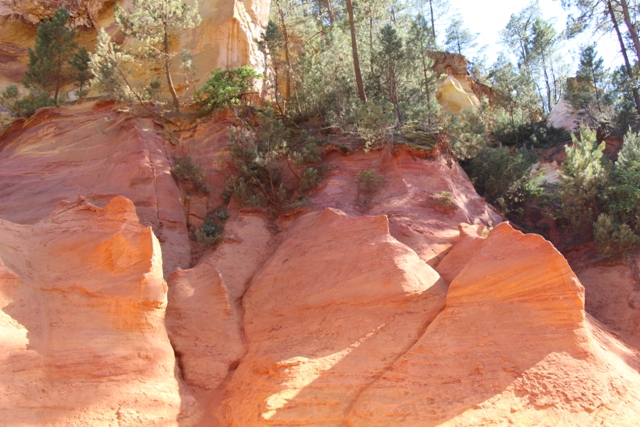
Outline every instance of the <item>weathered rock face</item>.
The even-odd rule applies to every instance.
[[[211,71],[217,68],[229,68],[249,65],[261,70],[263,59],[253,40],[259,39],[268,21],[270,0],[209,0],[199,2],[199,6],[202,22],[198,28],[180,35],[179,50],[187,48],[193,55],[197,82],[204,82]],[[106,27],[112,34],[116,30],[113,20],[112,8],[116,1],[112,0],[87,0],[79,1],[63,0],[19,1],[0,0],[0,24],[3,30],[0,36],[0,90],[11,83],[19,83],[22,79],[28,59],[27,49],[34,46],[37,24],[43,20],[51,17],[57,8],[64,7],[71,11],[70,25],[79,30],[81,43],[92,49],[97,33],[97,28]],[[126,7],[130,6],[130,1],[124,0],[120,2]],[[180,82],[177,78],[178,89],[188,89],[180,86]]]
[[[143,224],[152,226],[163,246],[165,272],[170,272],[178,266],[188,267],[190,260],[190,243],[186,227],[186,221],[179,190],[170,172],[171,155],[165,146],[161,130],[149,119],[136,119],[114,112],[112,103],[95,105],[83,104],[61,109],[44,109],[27,121],[16,121],[6,133],[0,145],[0,218],[27,225],[43,218],[61,201],[84,197],[93,204],[103,205],[117,195],[126,196],[134,202],[139,218]]]
[[[491,88],[477,81],[469,75],[468,69],[468,62],[463,55],[453,53],[436,51],[430,51],[429,56],[433,61],[433,71],[438,78],[436,96],[443,109],[449,113],[458,114],[463,111],[475,110],[480,104],[480,99],[486,97],[491,102],[498,95]]]
[[[549,125],[559,128],[566,129],[572,131],[578,129],[579,125],[577,124],[578,120],[578,116],[576,112],[566,100],[562,99],[551,109],[548,120]]]
[[[388,222],[385,216],[351,218],[339,211],[328,209],[301,217],[288,233],[287,237],[254,279],[243,300],[245,332],[249,350],[225,388],[228,397],[223,405],[221,415],[223,425],[236,426],[281,425],[339,425],[358,394],[386,370],[400,353],[412,345],[429,322],[443,308],[446,286],[437,273],[419,258],[415,252],[389,235]]]
[[[249,65],[259,70],[263,70],[263,55],[258,50],[254,40],[259,40],[268,22],[270,0],[210,0],[199,3],[199,8],[202,19],[202,23],[195,29],[182,35],[180,39],[181,49],[186,49],[193,53],[194,64],[196,69],[196,78],[203,83],[213,69],[219,68],[226,69]]]
[[[420,257],[431,266],[437,265],[443,255],[459,238],[458,224],[462,223],[492,226],[502,221],[501,216],[476,193],[465,172],[457,163],[440,156],[427,156],[422,152],[399,148],[395,155],[388,151],[380,151],[368,154],[358,152],[346,157],[338,153],[330,153],[324,161],[332,172],[310,203],[313,209],[328,207],[336,208],[354,216],[366,214],[375,215],[386,215],[389,219],[391,235],[417,252]],[[371,169],[385,179],[378,191],[370,195],[372,206],[370,210],[363,210],[356,202],[358,192],[357,181],[358,172]],[[445,203],[439,196],[446,198]]]
[[[226,237],[214,253],[209,253],[195,268],[188,270],[177,269],[169,278],[169,304],[167,312],[167,327],[171,341],[179,357],[183,377],[188,385],[208,390],[217,389],[246,352],[242,330],[242,315],[238,302],[246,290],[249,281],[267,256],[268,244],[272,236],[261,216],[244,215],[230,221],[225,228]]]
[[[502,223],[494,230],[450,285],[446,308],[430,325],[417,344],[401,358],[360,396],[349,416],[349,423],[354,426],[495,425],[589,425],[595,422],[623,426],[640,416],[640,410],[634,403],[637,393],[634,388],[640,376],[621,359],[604,351],[597,332],[585,321],[583,307],[583,289],[564,258],[547,242],[539,236],[522,234]]]
[[[137,425],[164,426],[193,425],[199,415],[195,399],[181,389],[174,375],[175,362],[164,324],[167,288],[163,278],[160,246],[152,231],[138,222],[133,204],[123,197],[117,197],[101,209],[82,201],[60,204],[54,212],[34,224],[21,225],[0,219],[0,417],[5,426],[43,425],[62,426],[111,425]]]
[[[113,104],[84,104],[43,111],[29,121],[16,123],[0,140],[0,419],[9,426],[164,425],[185,427],[272,426],[591,425],[632,426],[640,419],[640,360],[635,351],[613,337],[585,313],[583,289],[564,258],[543,238],[514,231],[474,190],[463,170],[437,148],[430,153],[405,147],[345,155],[332,150],[325,158],[327,177],[304,210],[274,220],[231,203],[222,242],[190,268],[185,209],[195,222],[218,204],[228,172],[228,128],[234,117],[222,114],[173,134],[170,144],[153,121],[113,111]],[[607,274],[581,271],[587,285],[587,305],[609,329],[617,329],[624,342],[636,346],[637,324],[633,269],[614,265]],[[169,171],[172,155],[189,156],[206,169],[211,193],[186,208]],[[381,186],[368,195],[365,207],[358,189],[357,172],[371,169],[385,178]],[[617,293],[606,287],[624,280]],[[162,257],[169,290],[162,279]]]
[[[631,260],[631,265],[620,264],[611,266],[603,265],[589,265],[578,270],[578,276],[585,287],[587,299],[586,308],[591,314],[613,331],[625,342],[640,349],[640,294],[637,273],[637,264],[639,259]]]

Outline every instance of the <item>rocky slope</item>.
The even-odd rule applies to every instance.
[[[290,426],[416,426],[587,425],[632,426],[640,419],[636,316],[633,303],[613,305],[592,289],[626,276],[632,293],[633,272],[612,266],[609,274],[575,274],[563,256],[544,238],[517,232],[477,195],[463,170],[443,153],[418,151],[406,147],[346,155],[329,149],[324,160],[329,173],[305,210],[275,220],[232,204],[222,243],[193,261],[187,228],[217,205],[230,164],[226,145],[232,116],[221,114],[170,135],[150,119],[133,117],[109,104],[86,103],[41,111],[29,121],[15,123],[0,139],[0,416],[5,425]],[[170,173],[174,155],[189,155],[207,171],[211,195],[186,203]],[[357,202],[357,172],[370,169],[385,177],[368,210]],[[587,285],[586,306],[599,320],[586,315],[584,290],[578,277]]]

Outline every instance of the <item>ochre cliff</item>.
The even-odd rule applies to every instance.
[[[175,374],[175,358],[163,323],[167,299],[167,286],[163,278],[160,246],[151,229],[140,224],[133,203],[121,196],[113,198],[103,209],[81,200],[60,203],[50,214],[33,224],[19,225],[0,218],[0,418],[4,426],[69,425],[192,425],[199,417],[200,408],[193,397],[181,389]]]
[[[223,69],[249,65],[259,70],[263,69],[263,58],[253,39],[259,39],[268,21],[270,0],[208,0],[199,2],[199,8],[203,23],[195,29],[180,35],[176,48],[179,50],[186,49],[192,53],[197,83],[204,81],[212,70],[219,68]],[[71,11],[70,25],[78,30],[80,43],[92,51],[98,28],[103,27],[118,40],[122,43],[122,37],[118,35],[113,19],[113,7],[116,0],[41,0],[37,1],[17,0],[0,0],[0,90],[9,84],[21,83],[28,59],[27,50],[33,47],[37,25],[45,19],[51,17],[57,8],[64,7]],[[120,2],[125,8],[131,5],[130,0],[124,0]],[[181,89],[180,84],[180,78],[176,83]]]
[[[59,426],[113,425],[150,426],[417,426],[588,425],[633,426],[640,417],[640,382],[635,302],[612,304],[602,283],[627,277],[621,296],[633,293],[633,271],[622,266],[600,267],[597,274],[585,268],[576,276],[563,256],[544,238],[515,230],[475,192],[462,168],[438,148],[428,153],[404,147],[346,154],[327,146],[325,179],[304,209],[276,219],[231,203],[222,243],[203,254],[189,238],[189,228],[221,202],[222,187],[231,170],[227,146],[232,114],[213,115],[171,134],[151,119],[133,117],[109,103],[86,103],[39,111],[31,120],[15,123],[0,139],[0,418],[6,426],[44,425]],[[189,156],[207,172],[211,194],[186,201],[170,174],[174,156]],[[385,177],[368,210],[357,203],[357,172],[372,169]],[[585,278],[587,307],[598,320],[585,312],[585,293],[578,277]]]

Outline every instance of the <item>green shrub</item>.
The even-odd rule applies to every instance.
[[[224,224],[229,216],[227,210],[223,208],[218,208],[212,213],[208,214],[202,226],[195,231],[195,237],[199,244],[206,248],[214,246],[221,242],[224,229]]]
[[[569,140],[571,135],[569,131],[549,126],[545,118],[540,121],[532,122],[530,116],[527,111],[522,110],[518,110],[510,112],[505,109],[499,108],[493,112],[493,122],[491,130],[492,137],[503,145],[510,146],[533,148],[554,146]]]
[[[470,176],[475,185],[476,190],[490,203],[499,208],[504,214],[519,211],[527,198],[531,196],[536,186],[530,169],[536,160],[535,154],[523,148],[512,154],[508,148],[502,146],[495,149],[489,148],[483,150],[471,163],[469,168]]]
[[[197,91],[194,96],[196,102],[206,110],[207,112],[240,104],[242,97],[248,94],[252,88],[255,80],[262,77],[252,67],[244,66],[236,69],[224,70],[218,69],[213,72],[202,88]]]
[[[591,235],[591,229],[596,217],[598,210],[596,199],[597,194],[605,188],[609,179],[610,167],[603,155],[605,143],[597,144],[595,131],[585,128],[580,128],[580,139],[572,135],[573,145],[565,147],[567,157],[559,174],[561,185],[559,191],[559,196],[561,200],[563,217],[568,220],[577,237],[585,237]]]
[[[424,126],[416,122],[409,122],[402,126],[400,130],[400,143],[408,146],[412,148],[427,151],[433,150],[437,144],[437,139],[429,126]]]
[[[304,205],[305,196],[319,184],[322,178],[322,170],[318,166],[324,156],[313,139],[303,134],[298,134],[294,129],[287,127],[283,121],[275,116],[275,112],[270,109],[261,112],[262,124],[255,130],[244,128],[237,128],[230,131],[229,151],[236,170],[227,182],[226,193],[228,197],[233,197],[241,204],[265,210],[274,215]],[[297,182],[284,184],[283,176],[285,168],[295,176]]]
[[[373,198],[380,188],[384,181],[384,175],[378,175],[374,169],[369,170],[363,170],[357,173],[357,186],[356,205],[363,209],[368,210],[372,204]]]
[[[9,85],[0,96],[0,105],[5,106],[15,117],[30,117],[40,108],[47,107],[55,105],[53,100],[48,93],[37,88],[31,88],[27,96],[20,98],[18,87],[15,85]]]
[[[171,169],[171,173],[174,178],[184,189],[187,195],[204,194],[209,194],[209,190],[206,181],[206,173],[201,167],[192,163],[191,158],[186,157],[176,159],[176,165]]]
[[[359,135],[365,140],[365,151],[385,143],[384,142],[390,137],[392,129],[396,121],[393,111],[393,105],[387,102],[381,102],[377,103],[371,100],[361,103],[356,113],[356,122]]]
[[[477,156],[488,144],[487,132],[487,128],[482,111],[464,111],[457,115],[451,115],[445,125],[445,130],[451,141],[453,151],[457,158],[461,160],[471,159]]]
[[[610,215],[604,214],[600,214],[593,227],[594,240],[601,256],[609,261],[622,259],[638,241],[638,236],[636,236],[627,224],[617,224]]]
[[[640,134],[630,131],[624,136],[624,141],[613,170],[611,184],[602,192],[598,196],[602,205],[602,209],[612,216],[616,222],[628,225],[637,232],[640,226]]]
[[[436,194],[432,196],[433,199],[439,207],[448,210],[454,209],[456,206],[452,193],[447,191],[441,191]]]

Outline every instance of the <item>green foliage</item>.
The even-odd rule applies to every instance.
[[[213,247],[222,241],[224,225],[229,216],[227,210],[223,208],[217,208],[215,211],[207,215],[202,226],[195,231],[195,236],[198,243],[205,248]]]
[[[495,140],[504,145],[511,146],[533,148],[546,148],[562,144],[570,140],[571,133],[564,129],[549,126],[547,120],[533,121],[526,111],[518,108],[515,108],[510,111],[504,108],[497,108],[493,113],[493,122],[491,128],[491,134]]]
[[[620,151],[611,176],[611,184],[603,192],[599,194],[599,200],[605,211],[613,217],[615,221],[621,224],[626,224],[636,231],[640,231],[640,134],[630,131],[624,137],[623,145]]]
[[[616,113],[614,120],[615,128],[619,134],[624,134],[630,128],[635,131],[640,130],[640,118],[637,111],[633,96],[633,89],[635,85],[635,81],[629,78],[624,66],[621,66],[612,73],[612,93],[613,103]]]
[[[445,45],[448,51],[468,56],[470,51],[477,47],[476,39],[478,38],[479,34],[474,34],[468,29],[463,27],[463,22],[459,17],[455,17],[450,21],[450,25],[446,28],[446,36]]]
[[[380,72],[380,80],[385,90],[387,99],[393,104],[394,111],[398,123],[402,123],[403,119],[399,104],[399,95],[398,91],[399,81],[399,72],[405,60],[405,52],[403,46],[403,40],[399,37],[397,32],[393,26],[386,24],[380,31],[378,38],[378,42],[380,47],[377,53],[377,62]]]
[[[445,191],[441,191],[436,194],[432,196],[433,199],[440,208],[447,210],[453,210],[456,206],[452,192]]]
[[[11,113],[15,115],[19,115],[18,112],[17,102],[19,101],[19,88],[15,85],[8,85],[5,89],[0,96],[0,104],[8,109]]]
[[[587,46],[582,48],[579,66],[576,79],[568,79],[567,84],[567,88],[564,97],[578,114],[578,124],[594,128],[598,128],[604,123],[611,121],[611,100],[604,90],[607,83],[608,72],[603,68],[603,58],[596,58],[595,46]]]
[[[74,40],[76,32],[66,26],[70,16],[68,11],[64,8],[58,8],[51,19],[46,19],[38,28],[34,49],[29,49],[29,58],[28,69],[23,78],[23,84],[30,89],[37,89],[41,92],[53,94],[54,104],[58,105],[59,90],[68,78],[68,59],[77,46]]]
[[[274,94],[276,105],[282,110],[279,94],[279,80],[283,64],[281,59],[280,59],[284,45],[283,36],[275,21],[269,20],[266,28],[257,44],[261,53],[263,53],[266,72],[264,74],[268,77],[266,80]]]
[[[314,140],[296,133],[294,129],[287,126],[275,114],[274,110],[268,109],[260,112],[261,124],[255,131],[245,127],[231,129],[229,150],[236,171],[228,180],[226,190],[229,197],[233,196],[240,204],[266,210],[269,214],[276,215],[304,204],[306,195],[320,183],[322,174],[317,164],[323,160]],[[286,177],[290,172],[291,178]]]
[[[362,209],[367,210],[371,208],[374,196],[377,193],[384,182],[384,175],[378,175],[374,169],[364,170],[358,172],[357,177],[357,186],[356,205]]]
[[[101,30],[98,37],[98,45],[92,59],[91,69],[96,79],[96,88],[109,97],[129,102],[134,98],[141,103],[145,100],[143,95],[147,88],[138,89],[134,88],[128,78],[134,65],[147,71],[159,68],[163,70],[167,86],[172,96],[174,108],[179,111],[180,103],[173,82],[171,71],[171,60],[177,54],[172,49],[175,40],[180,33],[196,27],[201,22],[197,1],[192,8],[179,0],[133,0],[131,9],[124,10],[117,2],[114,11],[114,18],[121,31],[136,40],[130,50],[122,50],[111,42],[110,38]]]
[[[565,72],[564,62],[560,53],[563,38],[557,33],[553,24],[544,19],[538,2],[533,2],[517,14],[512,14],[510,20],[505,29],[501,31],[502,42],[518,57],[518,69],[522,76],[533,83],[539,100],[537,104],[548,114],[560,98]]]
[[[123,50],[113,42],[110,37],[102,27],[98,33],[97,42],[95,52],[91,55],[90,66],[91,72],[94,76],[91,82],[91,87],[106,97],[128,103],[137,98],[141,100],[141,95],[129,84],[128,79],[135,58],[129,53]]]
[[[623,259],[632,247],[638,243],[638,236],[634,234],[630,227],[626,224],[619,224],[615,222],[613,218],[609,215],[602,213],[598,217],[593,227],[594,240],[601,256],[605,259],[610,261]]]
[[[457,115],[451,115],[445,125],[445,130],[451,139],[452,145],[452,149],[457,158],[462,160],[474,158],[488,145],[487,128],[482,110],[478,111],[468,110],[470,111],[463,111]]]
[[[197,103],[203,107],[206,111],[210,111],[240,104],[242,97],[248,93],[254,85],[254,81],[261,77],[252,67],[244,66],[236,69],[224,70],[217,69],[213,72],[202,88],[195,92],[195,99]]]
[[[399,143],[406,145],[415,149],[423,150],[428,152],[434,149],[437,143],[435,135],[429,128],[425,128],[417,122],[409,122],[402,126],[400,130],[400,139]]]
[[[481,151],[479,155],[472,160],[470,166],[470,176],[478,193],[485,197],[487,201],[499,208],[505,214],[512,212],[519,213],[525,201],[531,196],[535,186],[535,181],[531,169],[536,160],[535,154],[525,149],[521,149],[512,154],[508,148],[502,146],[495,149],[487,148]]]
[[[370,100],[361,104],[356,113],[356,120],[358,133],[365,141],[365,151],[384,144],[388,140],[395,122],[395,118],[393,114],[394,107],[388,103],[378,103]]]
[[[81,98],[87,95],[85,88],[92,76],[90,69],[90,61],[91,57],[90,54],[85,47],[81,47],[72,55],[70,62],[69,62],[72,68],[72,76],[75,81],[75,85],[78,89],[78,96]]]
[[[435,40],[431,29],[422,15],[418,14],[416,18],[412,20],[407,40],[407,58],[411,67],[421,70],[421,79],[420,90],[412,89],[408,90],[408,98],[404,109],[408,118],[419,123],[423,127],[427,126],[433,132],[439,130],[441,109],[435,95],[436,82],[438,76],[432,71],[433,61],[429,56],[429,51],[435,50]]]
[[[16,117],[29,117],[34,114],[37,109],[54,105],[54,101],[48,93],[38,88],[31,88],[26,96],[21,98],[19,92],[17,85],[9,85],[0,96],[0,105],[4,106]]]
[[[199,194],[209,194],[209,190],[206,181],[206,172],[199,166],[193,164],[191,159],[187,157],[176,158],[176,165],[171,169],[171,173],[174,178],[183,188],[188,196]]]
[[[591,226],[597,217],[598,211],[596,200],[597,194],[605,188],[609,178],[610,167],[603,155],[605,143],[597,144],[595,131],[585,128],[580,128],[580,139],[572,135],[573,145],[565,147],[567,157],[559,174],[561,185],[559,192],[562,205],[562,214],[569,222],[577,236],[583,238],[591,234]]]

